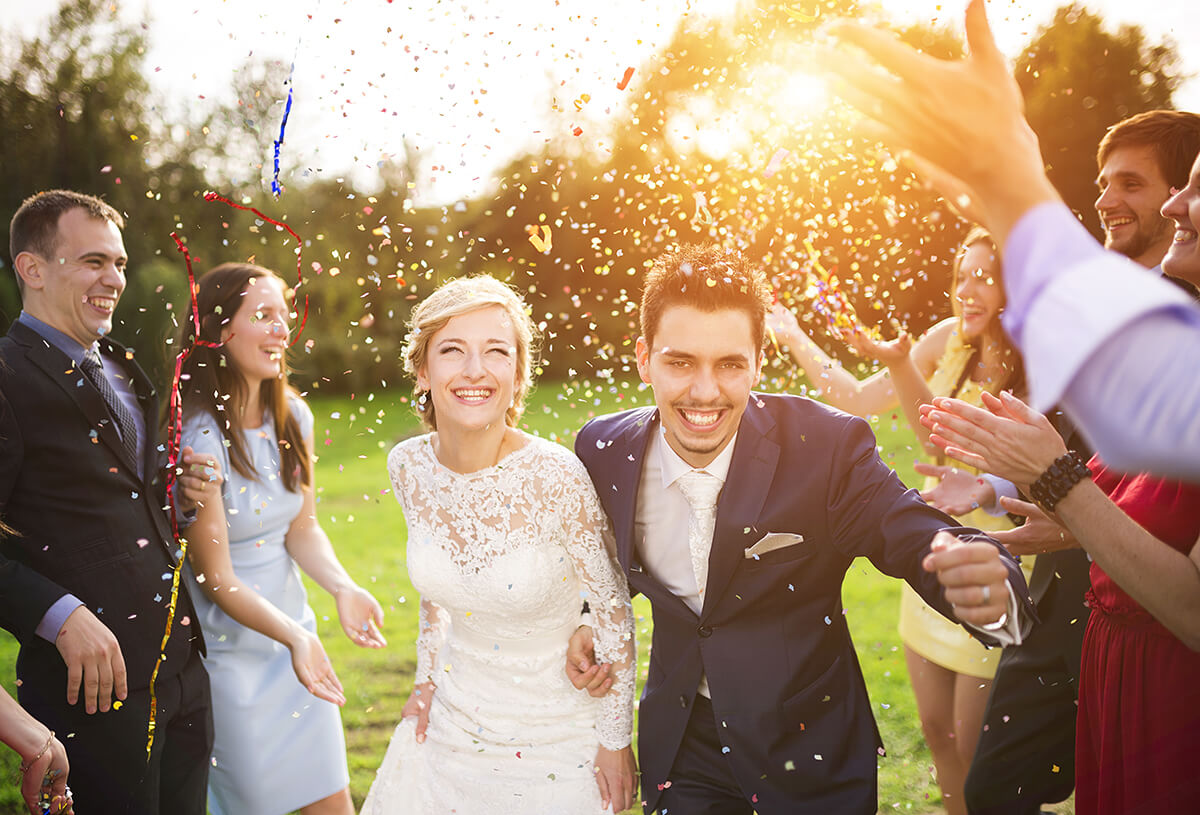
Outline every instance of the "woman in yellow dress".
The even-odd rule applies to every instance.
[[[955,514],[958,523],[988,531],[1011,528],[1013,524],[1002,511],[996,516],[983,509],[995,503],[994,489],[966,467],[948,468],[939,448],[929,443],[929,431],[919,421],[918,406],[940,395],[951,395],[978,405],[983,393],[1023,387],[1021,358],[1002,329],[1000,318],[1004,303],[999,255],[988,233],[974,227],[961,244],[954,270],[951,301],[953,316],[936,324],[914,344],[905,333],[886,343],[858,333],[845,339],[860,356],[876,359],[887,367],[861,381],[829,357],[801,330],[794,315],[778,304],[768,317],[768,324],[830,405],[860,416],[877,415],[900,406],[932,463],[917,462],[916,471],[928,477],[922,497],[939,508]],[[963,628],[939,615],[906,586],[903,590],[899,629],[924,734],[932,753],[947,815],[966,815],[963,786],[977,743],[999,651],[986,649]],[[1033,558],[1022,564],[1028,580]],[[948,492],[957,493],[958,500],[945,502]]]

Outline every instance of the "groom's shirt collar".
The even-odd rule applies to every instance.
[[[657,449],[658,461],[664,490],[669,488],[681,476],[694,469],[703,471],[717,478],[724,484],[727,478],[737,437],[736,433],[712,462],[702,468],[694,468],[681,458],[670,446],[665,437],[661,422],[652,443]]]

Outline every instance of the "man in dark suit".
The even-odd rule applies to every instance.
[[[203,813],[212,736],[207,675],[201,661],[203,641],[186,588],[180,585],[173,627],[164,642],[176,558],[158,453],[155,391],[128,351],[107,337],[125,282],[126,257],[121,234],[123,219],[110,205],[90,196],[58,190],[31,196],[12,218],[10,246],[24,309],[0,344],[0,513],[16,533],[0,541],[0,623],[21,642],[17,666],[20,704],[60,735],[67,748],[77,809],[87,813]],[[164,656],[154,684],[155,710],[152,751],[147,756],[152,674],[160,654]],[[194,498],[204,491],[194,480],[188,488]]]
[[[1024,580],[1012,556],[980,532],[960,528],[909,491],[880,459],[867,423],[804,398],[754,393],[761,370],[765,312],[771,295],[762,272],[717,248],[689,247],[658,259],[647,276],[640,313],[642,332],[636,346],[639,374],[652,385],[656,405],[595,419],[581,430],[575,446],[613,523],[618,556],[633,589],[653,603],[654,627],[648,679],[639,710],[639,754],[646,812],[725,815],[876,812],[876,762],[883,749],[840,602],[841,582],[855,556],[868,556],[881,571],[906,580],[941,613],[976,625],[975,634],[988,643],[1018,642],[1033,617]],[[568,651],[568,674],[579,688],[597,683],[584,628]]]

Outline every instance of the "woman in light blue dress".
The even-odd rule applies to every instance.
[[[287,383],[288,310],[282,280],[269,270],[248,264],[221,264],[202,277],[196,292],[201,334],[196,339],[190,314],[184,341],[200,340],[184,366],[182,443],[214,459],[225,479],[219,499],[201,507],[187,532],[192,591],[207,647],[206,663],[212,688],[215,741],[209,783],[209,806],[214,815],[275,815],[299,809],[305,815],[353,813],[339,707],[346,698],[316,633],[315,617],[300,578],[300,568],[335,597],[343,631],[360,646],[382,648],[382,608],[345,572],[316,518],[311,461],[313,416],[306,404]]]

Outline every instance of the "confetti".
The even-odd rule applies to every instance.
[[[763,173],[764,177],[769,178],[773,176],[778,170],[782,163],[790,154],[788,150],[780,148],[776,151]]]
[[[549,226],[544,225],[540,227],[542,235],[539,237],[538,232],[539,227],[533,226],[527,227],[530,242],[538,252],[545,253],[549,253],[552,247],[552,239],[551,230]]]
[[[623,77],[617,85],[617,90],[625,90],[633,76],[635,71],[634,67],[631,66],[626,68]]]

